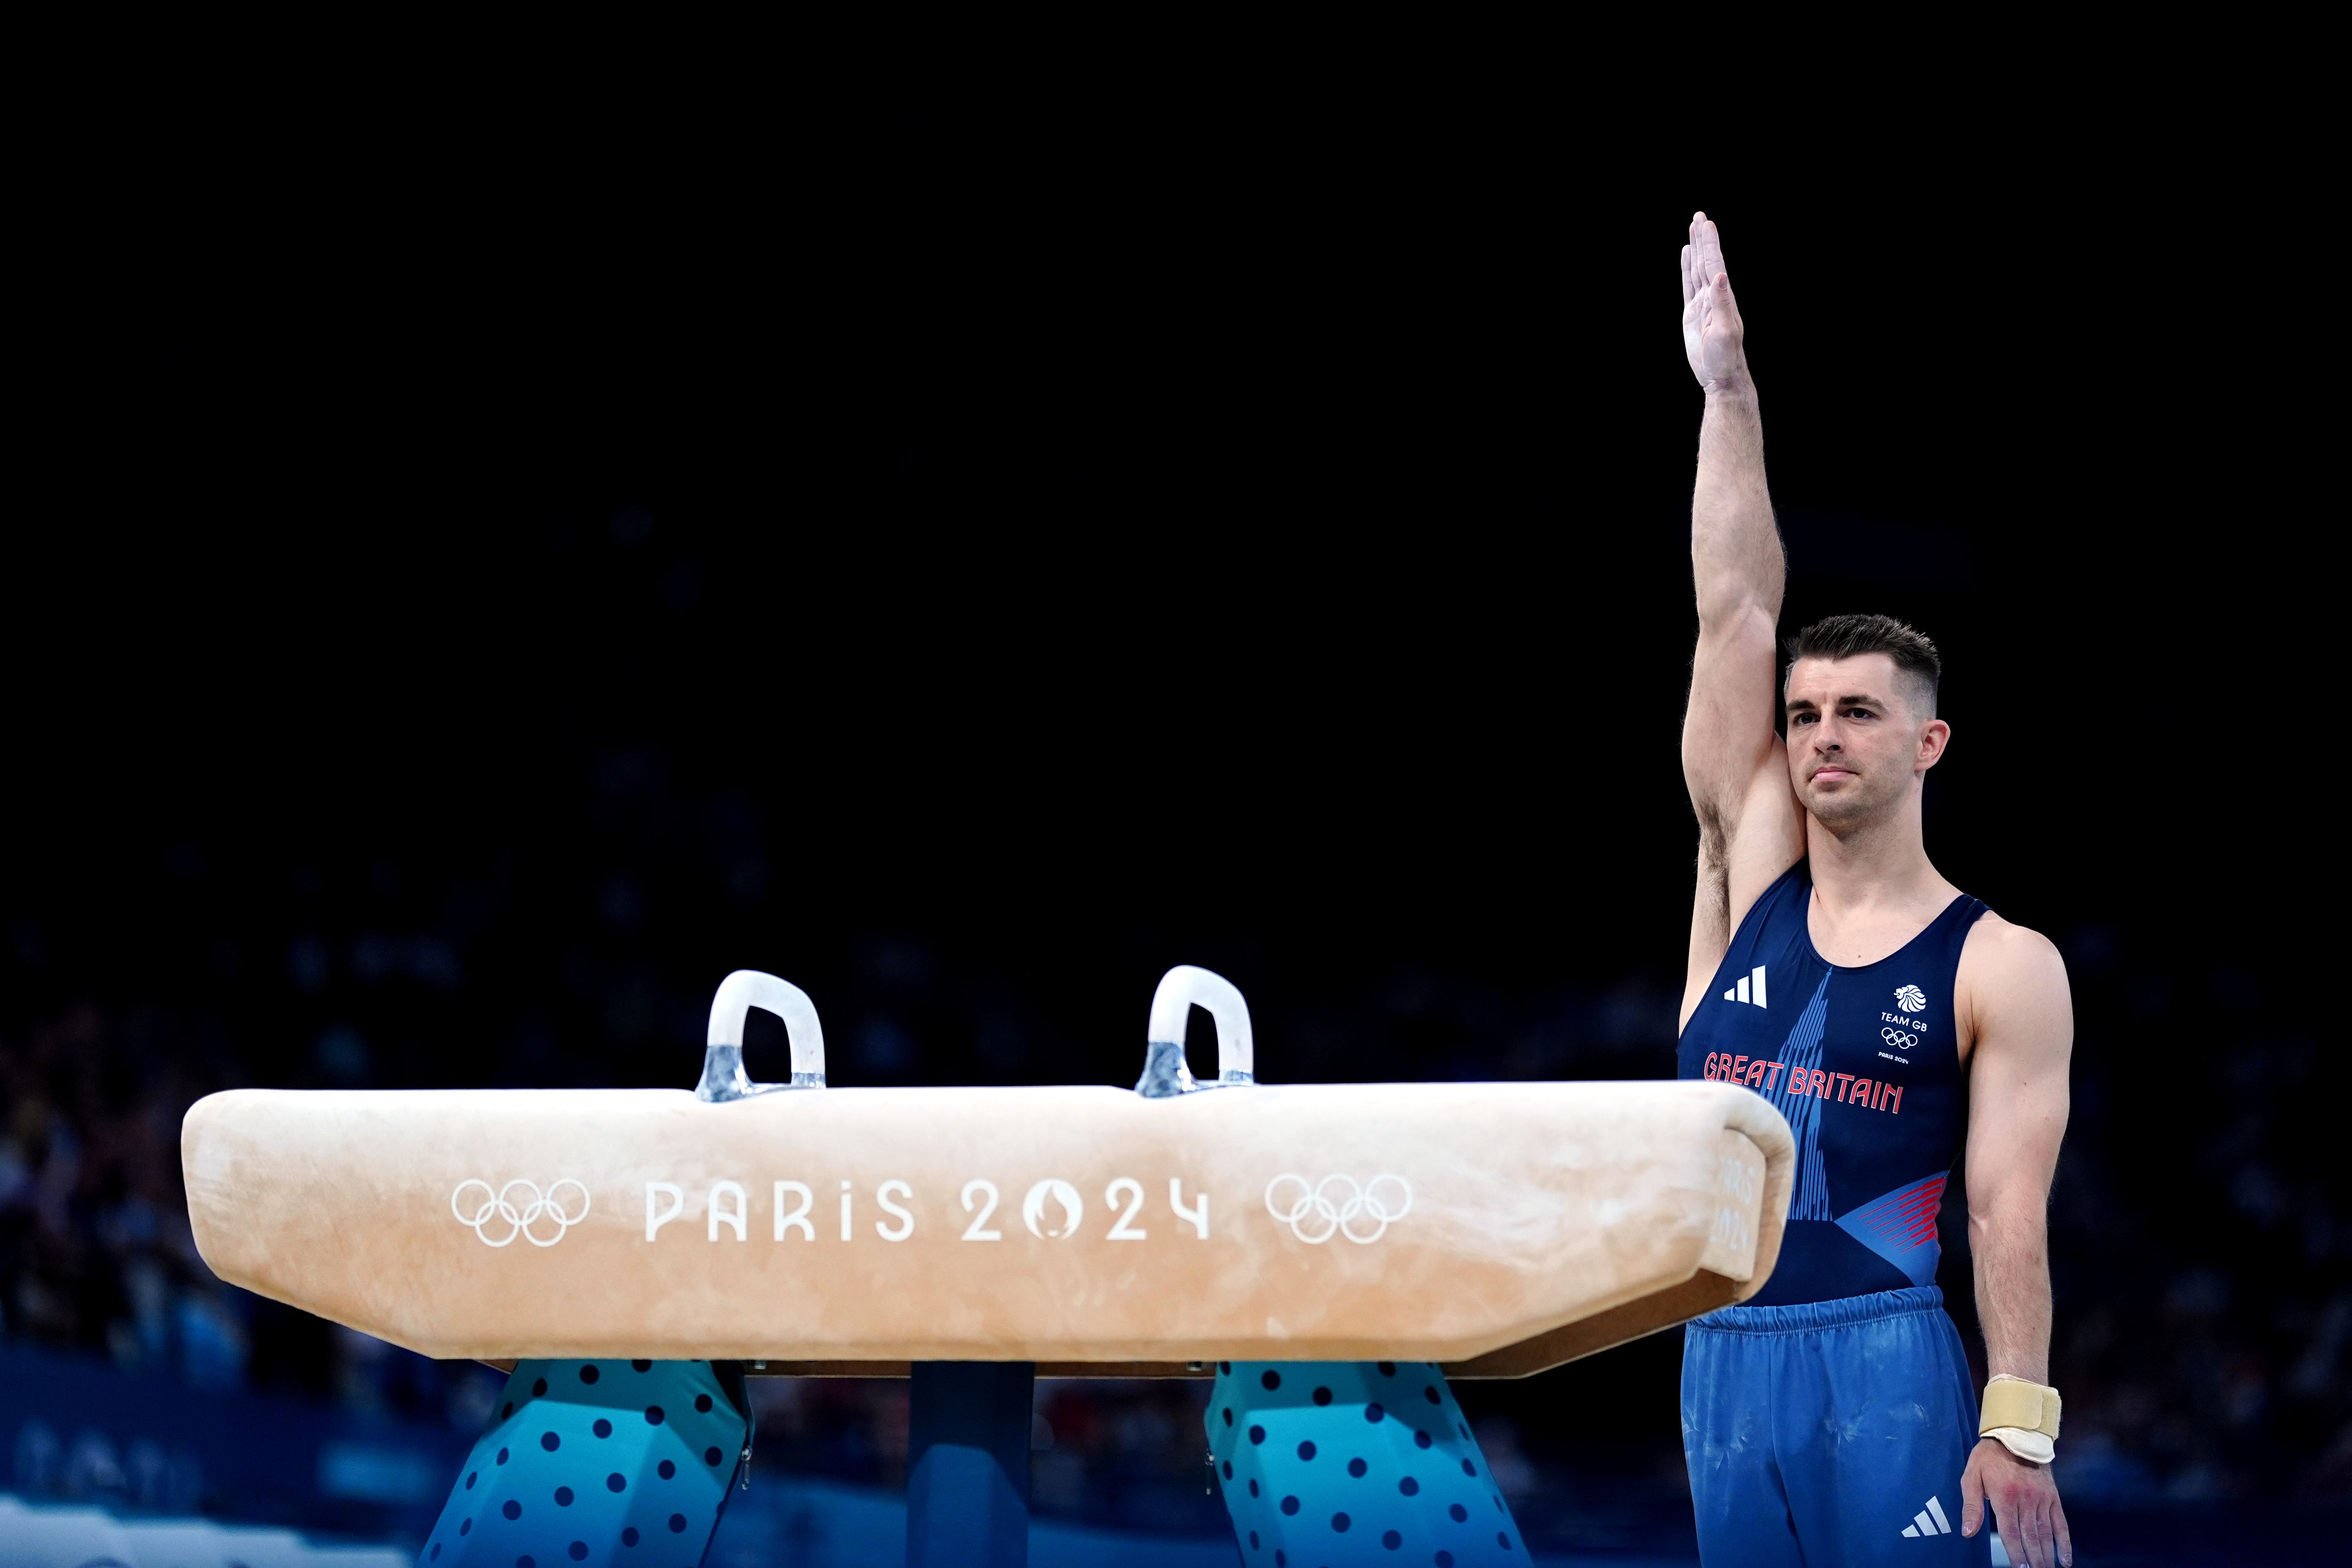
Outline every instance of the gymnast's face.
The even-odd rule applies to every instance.
[[[1927,711],[1926,695],[1883,653],[1840,659],[1799,658],[1789,672],[1784,698],[1790,783],[1801,803],[1826,826],[1837,831],[1878,821],[1915,795],[1926,771],[1941,756],[1950,729]]]

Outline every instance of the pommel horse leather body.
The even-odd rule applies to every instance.
[[[1650,1082],[1239,1086],[1154,1099],[1107,1087],[814,1089],[710,1103],[681,1090],[227,1091],[188,1111],[182,1145],[194,1238],[223,1279],[436,1358],[646,1357],[765,1362],[768,1372],[890,1376],[926,1361],[1034,1361],[1045,1373],[1206,1374],[1219,1359],[1437,1361],[1456,1376],[1524,1376],[1753,1295],[1777,1260],[1794,1157],[1788,1124],[1762,1098],[1729,1084]]]

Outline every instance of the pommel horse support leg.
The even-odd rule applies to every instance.
[[[699,1564],[737,1479],[749,1461],[751,1424],[741,1370],[732,1363],[635,1360],[520,1360],[500,1399],[498,1416],[476,1445],[419,1561],[429,1568],[456,1568],[469,1563],[562,1568],[577,1563]]]
[[[1245,1563],[1343,1564],[1403,1561],[1447,1563],[1450,1568],[1527,1563],[1525,1542],[1441,1370],[1434,1363],[1222,1363],[1206,1415],[1210,1451]],[[1409,1543],[1417,1550],[1409,1559],[1392,1557]]]
[[[1794,1163],[1788,1123],[1758,1094],[1719,1082],[1257,1085],[1246,1010],[1234,987],[1202,970],[1176,969],[1154,999],[1144,1076],[1135,1091],[1103,1087],[825,1089],[817,1016],[805,994],[775,977],[740,971],[719,988],[698,1090],[226,1091],[191,1108],[182,1135],[191,1223],[204,1259],[224,1279],[426,1355],[514,1364],[509,1392],[420,1559],[427,1563],[671,1565],[698,1561],[751,1435],[731,1363],[785,1375],[915,1376],[909,1561],[930,1564],[951,1536],[964,1563],[999,1568],[1024,1561],[1028,1376],[1216,1375],[1211,1429],[1245,1563],[1473,1562],[1525,1556],[1439,1377],[1528,1375],[1753,1296],[1776,1262]],[[741,1071],[741,1019],[752,1005],[782,1015],[793,1042],[791,1085],[752,1085]],[[1218,1020],[1220,1074],[1199,1084],[1182,1060],[1183,1021],[1195,1004]]]
[[[1034,1364],[1028,1363],[917,1363],[911,1367],[907,1558],[908,1568],[1018,1568],[1026,1563]]]

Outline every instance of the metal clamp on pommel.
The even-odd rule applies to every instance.
[[[1983,1393],[1979,1435],[1996,1439],[2019,1459],[2042,1466],[2053,1462],[2055,1440],[2059,1436],[2062,1402],[2057,1390],[2009,1374],[1994,1374]]]

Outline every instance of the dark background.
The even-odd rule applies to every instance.
[[[0,883],[0,1248],[8,1336],[244,1386],[460,1420],[462,1370],[407,1366],[213,1282],[175,1237],[177,1116],[216,1086],[690,1084],[711,987],[736,966],[793,977],[824,1014],[834,1083],[1132,1082],[1152,983],[1175,962],[1214,967],[1248,994],[1269,1081],[1670,1075],[1695,838],[1676,752],[1692,636],[1686,512],[1699,399],[1679,352],[1675,254],[1694,204],[1717,216],[1748,331],[1791,575],[1785,626],[1853,608],[1908,617],[1941,644],[1953,747],[1927,788],[1929,847],[1945,875],[2061,943],[2076,989],[2075,1113],[2053,1208],[2066,1492],[2087,1512],[2340,1503],[2352,1495],[2352,1208],[2328,1106],[2326,747],[2334,690],[2314,467],[2335,342],[2300,275],[2311,225],[2184,110],[2159,130],[1893,117],[1664,147],[1542,112],[1398,101],[1281,114],[873,107],[740,172],[546,125],[425,169],[403,144],[157,147],[49,237],[55,272],[18,303],[18,443],[4,596],[10,680]],[[1528,1528],[1564,1542],[1612,1508],[1671,1518],[1679,1466],[1672,1334],[1525,1383],[1465,1387],[1488,1446],[1523,1453]],[[889,1479],[887,1389],[794,1407],[793,1463]],[[1971,1340],[1964,1250],[1948,1215],[1945,1286]],[[1146,1395],[1110,1390],[1056,1426],[1097,1426]],[[782,1076],[782,1045],[753,1026],[754,1076]],[[1197,1468],[1181,1409],[1156,1442]]]

